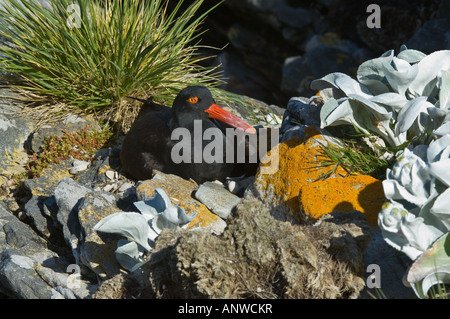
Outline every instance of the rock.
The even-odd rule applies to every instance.
[[[76,160],[74,160],[72,164],[72,167],[69,172],[70,174],[75,175],[85,170],[89,167],[90,163],[91,162]]]
[[[372,227],[370,233],[371,239],[364,253],[364,263],[366,268],[370,265],[379,267],[379,273],[381,277],[381,290],[387,299],[417,299],[417,297],[412,289],[403,284],[403,278],[412,262],[405,254],[400,253],[386,242],[383,237],[379,228]],[[359,298],[368,299],[373,299],[373,296],[378,297],[377,293],[374,288],[368,288],[366,285]],[[367,274],[370,275],[373,271]]]
[[[417,31],[405,44],[409,49],[415,49],[427,54],[440,50],[450,50],[450,18],[444,18],[442,19],[436,19],[428,21],[419,29]],[[445,1],[441,2],[444,3]]]
[[[31,119],[20,112],[20,108],[13,103],[11,99],[18,96],[8,89],[1,89],[0,94],[2,97],[0,100],[0,133],[2,137],[0,140],[0,148],[3,152],[0,152],[0,186],[5,181],[3,176],[13,175],[14,174],[24,172],[23,165],[27,160],[24,144],[34,127],[34,123]]]
[[[201,184],[198,189],[195,193],[195,198],[204,204],[215,214],[224,219],[227,219],[233,208],[239,203],[241,199],[224,188],[224,186],[217,183],[211,182],[206,182]]]
[[[354,58],[345,51],[340,48],[332,46],[318,46],[308,51],[301,56],[293,56],[288,58],[284,61],[281,85],[281,90],[285,93],[291,95],[311,96],[317,93],[310,89],[310,84],[313,80],[318,79],[330,73],[337,72],[341,72],[353,76],[359,64]]]
[[[316,127],[320,127],[320,113],[321,105],[318,103],[316,98],[293,97],[289,100],[285,113],[284,111],[283,119],[280,130],[280,142],[288,141],[293,138],[304,138],[305,127],[309,126]]]
[[[304,222],[307,217],[300,209],[300,196],[302,187],[329,174],[333,168],[321,164],[320,161],[325,159],[320,147],[327,143],[333,142],[333,139],[320,134],[318,130],[312,127],[305,127],[304,139],[291,139],[281,143],[271,150],[268,154],[270,163],[278,163],[277,169],[275,169],[271,172],[263,172],[265,165],[261,165],[255,177],[255,182],[246,190],[246,196],[253,196],[263,201],[271,211],[275,218],[282,220],[286,220],[297,223]],[[346,172],[339,166],[332,176],[346,175]]]
[[[349,212],[356,210],[363,213],[370,225],[374,226],[378,226],[378,214],[385,200],[382,182],[370,176],[364,175],[359,175],[355,176],[349,176],[342,178],[330,178],[305,184],[301,189],[300,196],[300,209],[308,216],[316,218],[334,211]]]
[[[54,214],[48,214],[49,208],[44,206],[49,203],[48,198],[40,197],[33,195],[29,201],[25,205],[25,213],[27,217],[29,217],[36,228],[39,232],[41,236],[48,238],[57,231],[57,227],[55,227]]]
[[[72,175],[69,172],[72,166],[73,160],[69,159],[70,160],[62,160],[57,164],[51,163],[48,168],[42,170],[39,178],[30,179],[24,180],[23,184],[26,189],[31,192],[32,195],[46,197],[52,196],[56,187],[57,187],[61,180]]]
[[[90,188],[94,188],[99,185],[109,182],[111,180],[107,177],[106,172],[115,170],[120,166],[120,162],[119,158],[120,148],[110,148],[108,149],[101,149],[95,154],[91,164],[89,168],[74,176],[74,180],[83,185]]]
[[[225,184],[229,191],[234,194],[240,197],[244,197],[245,191],[254,181],[254,176],[244,177],[246,176],[240,177],[228,177],[226,180]]]
[[[115,203],[117,199],[113,194],[106,194],[90,193],[85,196],[80,203],[78,211],[78,219],[80,224],[82,236],[79,243],[80,261],[94,272],[101,279],[111,278],[119,273],[121,268],[116,259],[114,251],[117,249],[117,242],[120,237],[112,234],[99,233],[94,231],[94,227],[100,220],[113,213],[120,212]]]
[[[78,211],[83,198],[88,194],[93,192],[91,189],[79,184],[70,178],[63,178],[57,186],[54,192],[55,201],[58,207],[57,219],[63,232],[64,238],[67,244],[71,249],[77,265],[82,265],[79,249],[82,236],[82,231],[78,217]]]
[[[120,275],[106,285],[101,285],[95,296],[112,296],[126,298],[133,291],[139,291],[134,296],[153,298],[218,298],[223,299],[234,298],[262,298],[266,299],[281,298],[356,298],[364,286],[364,281],[361,277],[363,253],[369,239],[364,219],[350,213],[336,217],[329,216],[316,225],[304,226],[297,226],[274,219],[264,205],[256,199],[247,199],[238,205],[230,216],[228,226],[222,235],[216,236],[207,233],[181,230],[165,230],[159,236],[149,262],[143,266],[143,282],[136,284]]]
[[[198,185],[194,182],[185,180],[175,175],[163,173],[158,171],[154,171],[154,175],[152,179],[141,182],[136,186],[136,193],[138,201],[153,199],[156,188],[161,188],[167,193],[173,205],[179,205],[186,213],[188,215],[196,213],[196,217],[188,224],[187,229],[203,229],[218,234],[222,232],[226,226],[226,223],[218,216],[210,212],[206,206],[193,198],[192,199],[192,194],[198,189]]]
[[[80,278],[75,285],[70,285],[70,273],[66,272],[68,268],[73,262],[70,257],[59,255],[47,248],[47,242],[39,236],[27,225],[22,222],[8,211],[3,203],[0,203],[0,292],[13,298],[28,299],[75,298],[87,298],[95,287],[86,281]]]
[[[425,12],[431,9],[431,13],[436,4],[431,1],[427,3],[410,1],[401,0],[393,2],[386,2],[380,5],[381,28],[368,28],[366,18],[361,18],[357,20],[354,26],[361,41],[369,48],[378,55],[391,49],[398,50],[401,45],[405,44],[408,40],[420,27],[426,18],[426,16],[430,17],[432,14]]]
[[[26,145],[28,150],[32,152],[37,153],[41,151],[44,144],[44,140],[49,137],[56,136],[60,137],[64,136],[65,132],[73,133],[87,128],[91,129],[94,128],[99,130],[100,128],[96,121],[90,116],[81,117],[71,114],[69,114],[63,118],[50,121],[39,127],[29,137]]]

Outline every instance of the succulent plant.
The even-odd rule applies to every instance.
[[[421,298],[425,298],[428,292],[433,286],[446,283],[450,283],[450,232],[440,237],[432,246],[432,247],[425,252],[413,263],[408,272],[406,278],[406,284],[412,287],[416,294]]]
[[[141,213],[129,212],[120,212],[112,214],[102,219],[95,225],[94,230],[106,233],[113,233],[121,235],[127,238],[118,240],[117,248],[115,252],[117,260],[122,267],[132,272],[140,267],[147,262],[145,256],[151,251],[151,247],[162,230],[180,227],[185,227],[195,216],[195,214],[187,215],[184,210],[178,206],[172,205],[169,198],[163,189],[157,188],[153,199],[144,201],[140,201],[133,203]]]
[[[437,51],[428,55],[416,50],[412,50],[402,46],[400,53],[396,57],[392,49],[378,58],[368,60],[360,65],[357,72],[357,81],[344,73],[332,73],[310,83],[313,90],[324,90],[323,97],[325,102],[321,110],[321,127],[349,124],[366,134],[374,134],[382,137],[390,147],[406,146],[414,137],[427,145],[435,134],[440,136],[450,133],[450,50]]]
[[[447,241],[447,259],[436,252],[436,248],[432,248],[433,244],[450,231],[450,134],[446,134],[427,145],[411,146],[399,152],[397,160],[392,169],[387,169],[386,180],[383,181],[383,187],[387,200],[379,213],[378,220],[385,241],[417,262],[425,256],[435,255],[440,256],[436,261],[436,271],[430,273],[428,267],[426,271],[416,265],[413,270],[415,274],[408,277],[420,288],[414,289],[420,297],[424,294],[423,290],[430,288],[431,277],[436,278],[435,283],[443,278],[450,284],[450,275],[439,277],[441,266],[449,270],[448,243]],[[427,279],[426,285],[416,278]],[[427,275],[417,275],[417,273],[423,274],[424,270]],[[428,263],[419,262],[419,265]]]

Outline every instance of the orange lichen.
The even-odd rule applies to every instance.
[[[173,205],[178,205],[185,210],[188,215],[196,213],[196,217],[188,224],[187,228],[191,229],[210,226],[220,220],[220,217],[210,212],[206,206],[193,198],[191,195],[198,187],[196,183],[186,180],[174,175],[168,174],[156,173],[152,180],[147,180],[139,184],[137,188],[138,192],[143,192],[146,196],[150,197],[154,196],[155,188],[161,188],[166,192]]]
[[[369,224],[376,227],[377,223],[378,213],[381,209],[381,207],[385,200],[382,184],[382,182],[368,175],[359,175],[357,176],[350,176],[338,179],[332,178],[307,184],[302,187],[300,194],[300,207],[306,215],[316,218],[334,211],[340,211],[347,212],[357,210],[364,214]]]
[[[299,196],[302,187],[307,184],[328,175],[332,169],[337,169],[331,176],[347,175],[347,173],[342,167],[333,167],[322,165],[324,161],[325,156],[320,146],[329,142],[320,133],[317,129],[310,127],[305,129],[305,141],[297,138],[289,140],[280,144],[268,153],[269,159],[269,163],[277,158],[279,162],[278,170],[273,174],[261,174],[261,167],[255,178],[255,187],[265,203],[269,205],[283,211],[282,214],[286,214],[286,218],[300,222],[304,219],[299,209],[300,205]]]
[[[336,210],[346,211],[357,210],[363,212],[371,225],[376,225],[377,214],[384,200],[384,195],[381,182],[369,176],[348,176],[348,172],[339,166],[322,165],[327,162],[321,146],[327,143],[333,143],[333,141],[321,135],[317,129],[311,127],[305,129],[305,139],[294,139],[281,143],[267,154],[272,161],[278,156],[279,164],[278,170],[272,174],[261,174],[261,168],[256,175],[254,187],[259,196],[277,217],[301,223],[308,217],[316,218]]]

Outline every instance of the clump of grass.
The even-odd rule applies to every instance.
[[[146,97],[153,96],[156,101],[170,105],[175,95],[185,86],[200,84],[215,88],[221,83],[214,69],[202,67],[198,64],[202,59],[197,54],[198,45],[193,44],[201,34],[199,27],[206,16],[214,7],[197,16],[197,11],[205,0],[195,0],[181,12],[182,0],[169,13],[167,0],[122,0],[106,1],[84,0],[48,0],[50,6],[43,6],[37,1],[26,1],[10,0],[0,7],[0,35],[8,39],[9,43],[1,47],[0,69],[15,75],[11,83],[25,95],[28,100],[40,103],[40,113],[47,117],[63,114],[85,112],[94,113],[102,120],[111,120],[126,132],[137,115],[141,105],[125,96]]]
[[[392,167],[392,161],[382,157],[381,150],[383,149],[375,150],[373,149],[363,142],[352,139],[341,139],[342,145],[334,145],[330,143],[322,147],[323,152],[325,156],[321,164],[323,166],[335,166],[336,169],[330,170],[331,175],[339,166],[348,172],[348,175],[357,174],[369,175],[373,177],[381,180],[385,179],[386,169]]]
[[[43,145],[42,150],[39,154],[34,153],[30,161],[26,166],[26,173],[28,178],[32,178],[39,177],[42,170],[46,168],[53,163],[57,163],[61,160],[72,158],[86,161],[90,161],[98,150],[105,146],[114,133],[105,125],[101,130],[92,129],[88,126],[80,131],[73,133],[67,131],[63,131],[63,136],[54,136],[46,138]]]

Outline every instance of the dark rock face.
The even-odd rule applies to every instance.
[[[401,45],[406,44],[408,48],[420,50],[428,54],[432,51],[449,48],[448,21],[446,1],[440,0],[402,0],[390,1],[386,0],[353,2],[342,0],[316,0],[312,1],[292,0],[271,0],[263,1],[241,0],[227,0],[211,12],[205,21],[205,29],[210,30],[202,36],[202,43],[224,49],[204,51],[217,56],[213,64],[222,63],[223,76],[228,82],[225,88],[231,91],[265,101],[266,103],[284,106],[294,91],[301,96],[310,96],[309,85],[310,81],[332,72],[340,71],[351,75],[360,63],[391,49],[399,50]],[[318,37],[332,33],[339,42],[351,42],[351,52],[346,51],[341,44],[326,42],[319,48],[308,47],[308,42],[314,37]],[[377,4],[380,8],[381,28],[369,28],[366,21],[372,12],[367,12],[368,4]],[[215,0],[206,0],[203,5],[203,11],[220,2]],[[293,64],[289,63],[297,60],[302,62]]]

